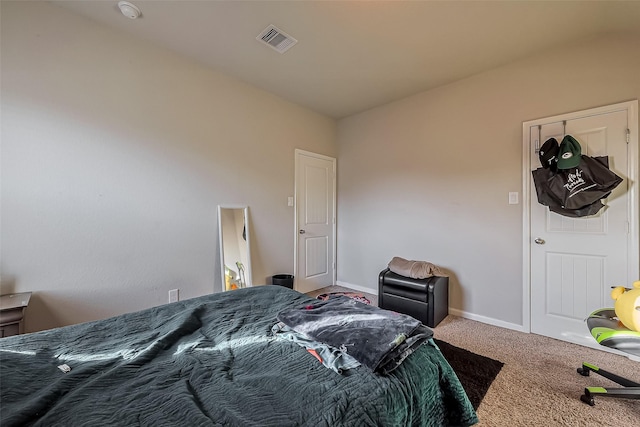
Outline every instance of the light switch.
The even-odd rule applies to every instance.
[[[290,207],[294,205],[294,198],[292,197],[288,197],[288,206],[290,206]]]
[[[518,192],[509,192],[509,203],[510,205],[514,205],[519,203],[518,198]]]

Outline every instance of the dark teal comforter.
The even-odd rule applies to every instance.
[[[52,426],[203,426],[214,425],[237,426],[363,426],[466,425],[477,422],[476,415],[452,369],[437,348],[425,344],[389,376],[381,376],[362,366],[340,375],[326,368],[302,348],[293,343],[272,338],[270,331],[280,310],[311,299],[307,296],[279,286],[263,286],[205,296],[99,321],[1,339],[0,344],[0,425],[4,427],[29,425]],[[66,374],[57,367],[67,364],[72,370]]]

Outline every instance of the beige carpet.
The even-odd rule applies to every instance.
[[[616,386],[612,382],[593,373],[588,377],[583,377],[575,371],[585,361],[640,383],[640,364],[625,357],[533,334],[522,333],[456,317],[450,315],[435,328],[435,337],[482,355],[502,361],[504,366],[489,389],[477,412],[482,426],[640,426],[640,400],[597,398],[594,408],[579,400],[585,386]]]
[[[625,357],[537,335],[518,332],[450,315],[435,328],[435,337],[454,345],[503,362],[504,366],[489,389],[478,410],[479,426],[574,426],[579,427],[592,426],[596,427],[607,426],[617,427],[640,426],[640,400],[597,398],[594,408],[581,402],[579,398],[586,386],[616,387],[611,381],[592,373],[588,378],[582,376],[575,371],[585,361],[640,383],[640,362],[632,361]],[[313,292],[312,296],[325,292],[354,291],[343,287],[333,286]],[[377,306],[377,296],[364,293],[372,302]]]

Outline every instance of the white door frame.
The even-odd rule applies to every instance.
[[[298,184],[299,160],[301,155],[326,160],[332,162],[334,174],[333,180],[332,197],[333,208],[332,217],[333,256],[331,261],[333,266],[332,285],[336,284],[337,277],[336,252],[337,248],[336,235],[336,215],[337,209],[336,186],[336,158],[331,157],[299,149],[295,149],[294,186],[294,270],[294,289],[297,289],[298,267],[298,252],[299,238],[298,209],[299,205],[297,200],[298,188]]]
[[[586,110],[529,121],[523,123],[523,157],[522,161],[523,185],[523,281],[522,332],[531,332],[530,302],[531,282],[531,238],[530,189],[532,177],[530,168],[531,162],[531,152],[530,127],[535,126],[571,120],[589,116],[604,114],[616,111],[627,111],[628,117],[629,140],[628,144],[629,174],[628,178],[629,184],[629,230],[628,249],[629,259],[634,261],[636,266],[640,261],[639,210],[639,188],[638,181],[640,177],[638,170],[639,157],[638,146],[638,100],[634,100]],[[631,284],[620,284],[626,286]],[[542,141],[538,142],[542,146]],[[640,273],[636,271],[636,275]]]

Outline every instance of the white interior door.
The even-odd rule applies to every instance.
[[[304,293],[335,284],[335,179],[336,159],[296,149],[296,195],[295,199],[296,215],[296,248],[295,289]]]
[[[546,123],[542,121],[529,128],[531,142],[539,140],[538,145],[542,145],[548,138],[555,137],[560,143],[565,132],[576,138],[581,145],[583,154],[591,156],[608,156],[610,169],[623,178],[623,182],[607,198],[604,209],[594,216],[579,218],[566,217],[552,212],[546,207],[538,203],[535,189],[532,179],[529,191],[530,219],[530,306],[531,332],[596,348],[597,344],[591,336],[584,320],[594,309],[613,306],[613,301],[610,297],[611,286],[627,286],[638,277],[637,226],[631,226],[632,221],[638,222],[637,200],[632,196],[637,190],[631,191],[631,184],[637,180],[637,159],[631,159],[628,138],[630,116],[627,108],[616,111],[597,113],[586,111],[582,116],[570,115],[565,119],[557,117]],[[541,167],[533,142],[530,146],[530,171]]]

